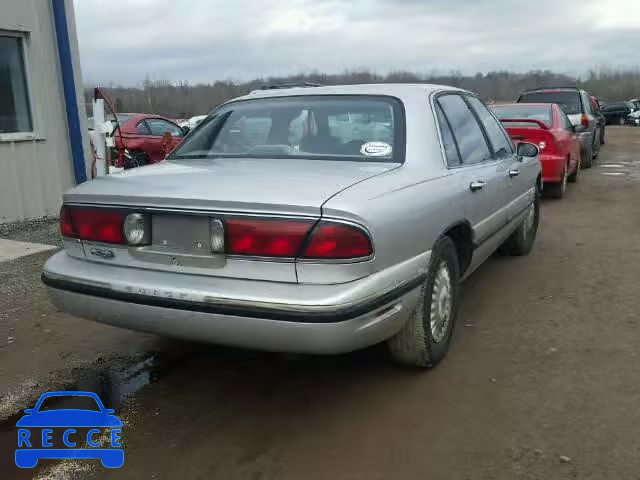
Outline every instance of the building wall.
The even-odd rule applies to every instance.
[[[58,57],[55,28],[50,0],[0,0],[0,31],[23,32],[26,36],[25,48],[27,78],[34,130],[33,137],[16,140],[0,140],[0,223],[30,218],[57,215],[61,202],[62,193],[75,184],[69,139],[61,73]],[[78,104],[82,110],[84,104],[72,0],[65,0],[72,52]],[[85,157],[89,154],[86,119],[86,115],[83,110],[80,115]],[[84,163],[89,164],[87,157]]]

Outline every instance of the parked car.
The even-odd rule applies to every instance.
[[[600,145],[604,145],[605,143],[606,120],[602,112],[602,108],[599,99],[596,97],[592,96],[590,97],[595,116],[598,118],[598,125],[600,128]]]
[[[386,341],[394,358],[407,364],[428,367],[437,364],[447,353],[459,304],[459,284],[499,247],[511,255],[527,255],[533,247],[538,226],[541,171],[537,145],[521,142],[516,149],[499,121],[475,95],[459,89],[432,85],[396,85],[390,84],[270,89],[258,91],[220,106],[172,152],[166,161],[77,186],[65,194],[60,219],[65,250],[48,259],[42,275],[56,306],[74,315],[132,329],[263,350],[323,354],[346,352]]]
[[[161,116],[144,114],[127,113],[117,115],[118,125],[114,127],[113,137],[115,141],[115,146],[118,153],[118,167],[129,168],[155,163],[164,159],[167,153],[180,143],[186,132],[170,120]],[[165,144],[167,131],[170,135],[169,143]]]
[[[616,102],[608,103],[602,107],[602,114],[604,115],[607,124],[611,124],[624,125],[629,114],[637,110],[633,102],[629,101],[624,101],[622,102]]]
[[[182,123],[180,125],[181,127],[185,127],[191,130],[193,129],[207,117],[207,115],[198,115],[190,118],[186,120]]]
[[[533,104],[517,103],[515,104],[497,105],[492,107],[493,111],[500,120],[514,142],[526,141],[536,144],[540,151],[540,158],[542,166],[543,190],[546,195],[556,198],[564,198],[567,188],[567,182],[576,182],[580,171],[580,143],[575,132],[575,128],[561,108],[555,104]]]
[[[601,143],[599,119],[593,109],[589,93],[584,90],[571,87],[561,88],[543,88],[526,91],[519,96],[517,103],[554,103],[560,106],[569,118],[572,124],[576,127],[581,146],[581,168],[591,168],[593,160],[599,155]]]
[[[625,122],[627,125],[636,126],[640,126],[640,110],[636,110],[628,115]]]

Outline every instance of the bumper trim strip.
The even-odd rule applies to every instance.
[[[116,291],[106,287],[81,283],[66,279],[55,278],[44,271],[40,277],[44,284],[51,288],[102,298],[143,305],[179,310],[224,315],[275,320],[304,323],[335,323],[350,320],[365,315],[394,301],[415,289],[425,280],[427,274],[422,274],[395,287],[375,298],[367,300],[355,305],[337,306],[331,311],[317,311],[297,312],[275,306],[274,307],[235,305],[224,304],[209,302],[199,302]]]

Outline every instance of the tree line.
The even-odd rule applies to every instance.
[[[382,75],[368,70],[346,71],[339,74],[329,74],[316,72],[279,77],[258,78],[247,82],[218,81],[208,84],[191,85],[187,82],[171,82],[164,80],[145,80],[141,85],[133,87],[110,85],[103,88],[117,112],[137,112],[158,114],[171,118],[187,118],[195,115],[206,114],[225,101],[266,85],[303,83],[308,82],[326,85],[376,83],[434,83],[459,87],[478,93],[486,102],[515,100],[519,93],[530,88],[560,86],[576,86],[584,88],[603,101],[617,101],[640,97],[640,70],[617,70],[604,67],[590,70],[587,75],[580,79],[546,70],[523,73],[500,71],[463,76],[459,71],[446,74],[422,74],[406,71],[397,71]],[[85,91],[86,104],[89,115],[93,96],[93,87],[86,86]]]

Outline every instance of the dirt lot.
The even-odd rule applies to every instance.
[[[640,128],[607,128],[607,143],[595,167],[583,173],[565,201],[544,201],[540,235],[532,256],[524,258],[492,258],[465,283],[457,332],[448,358],[437,369],[427,372],[404,371],[389,364],[381,348],[338,357],[291,357],[203,346],[124,331],[64,316],[50,306],[39,280],[40,268],[48,253],[0,264],[0,417],[8,418],[0,427],[0,478],[30,478],[33,472],[13,467],[16,414],[49,388],[93,388],[124,422],[125,464],[120,470],[105,470],[96,462],[47,464],[34,474],[43,478],[292,479],[598,479],[640,479],[640,368],[640,221]]]

